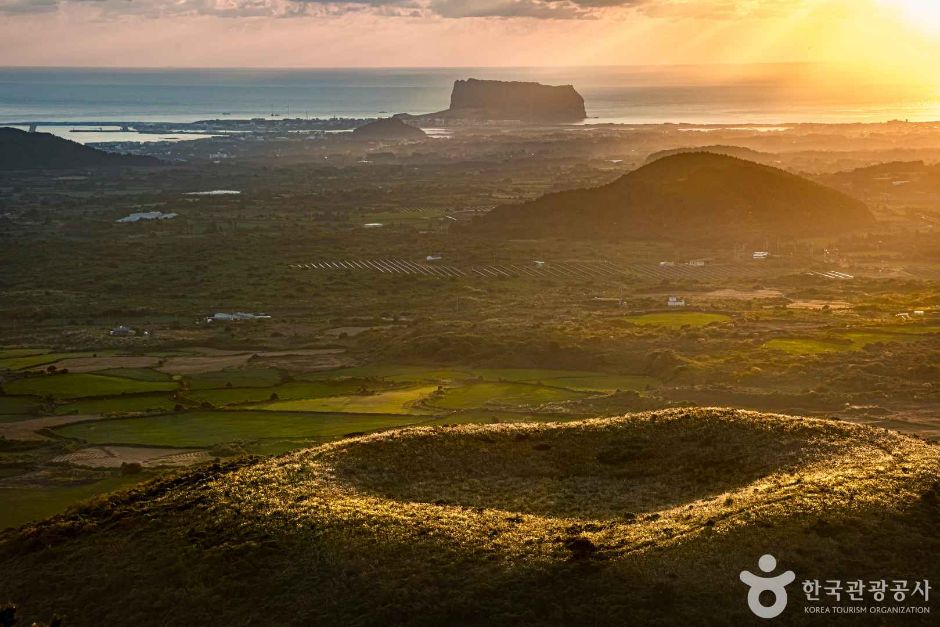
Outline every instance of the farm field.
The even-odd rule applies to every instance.
[[[571,390],[521,383],[476,383],[447,389],[441,396],[428,401],[429,406],[446,409],[466,409],[490,407],[525,406],[535,406],[545,403],[571,400],[588,396],[586,393]]]
[[[844,351],[860,351],[873,344],[917,341],[920,337],[940,332],[940,327],[920,325],[913,326],[888,325],[875,327],[859,327],[852,330],[833,332],[826,339],[810,338],[778,338],[767,341],[762,346],[767,349],[778,350],[797,355],[808,355]]]
[[[220,411],[212,412],[190,412],[86,422],[66,426],[55,430],[62,437],[75,438],[94,444],[113,444],[172,447],[208,447],[219,443],[262,440],[339,437],[349,433],[364,432],[416,423],[423,419],[419,416],[342,413],[323,414],[276,411]]]
[[[140,478],[129,476],[115,476],[90,483],[71,486],[0,488],[0,529],[18,526],[28,522],[61,513],[71,506],[95,496],[129,487],[139,482]]]
[[[5,395],[0,395],[0,422],[22,424],[39,443],[49,437],[75,451],[57,456],[62,470],[79,465],[100,446],[115,445],[129,462],[139,457],[128,453],[135,447],[167,447],[225,456],[245,453],[273,455],[348,435],[416,424],[436,425],[574,419],[581,414],[525,413],[543,404],[574,401],[625,389],[641,390],[657,384],[656,378],[639,375],[619,375],[593,371],[550,369],[433,367],[406,365],[376,365],[291,375],[283,369],[250,366],[174,376],[151,368],[109,368],[89,373],[39,374],[4,382]],[[95,481],[81,488],[56,488],[53,494],[44,492],[30,508],[19,506],[38,490],[21,491],[0,481],[0,506],[17,506],[26,518],[55,512],[57,506],[160,474],[159,466],[134,477],[115,476],[116,482]],[[55,359],[70,359],[67,353],[59,353]],[[219,364],[227,364],[228,355],[222,355]],[[0,451],[14,461],[23,459]],[[66,422],[72,414],[79,422]]]
[[[437,386],[422,386],[413,388],[350,396],[338,396],[273,402],[254,406],[255,408],[273,411],[302,411],[391,414],[429,413],[419,406],[419,402],[427,398],[437,390]]]
[[[626,321],[636,325],[653,326],[672,328],[680,328],[685,326],[702,327],[712,324],[729,322],[732,318],[725,314],[687,311],[671,312],[651,313],[625,317]]]
[[[48,396],[58,399],[68,399],[164,391],[175,390],[178,386],[176,382],[147,381],[92,374],[76,374],[68,373],[21,379],[3,384],[3,390],[10,395],[32,395],[44,397]]]

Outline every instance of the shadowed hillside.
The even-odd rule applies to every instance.
[[[218,464],[97,501],[69,514],[0,535],[0,570],[0,598],[16,601],[24,621],[65,613],[68,625],[445,625],[516,625],[735,624],[752,620],[738,574],[770,551],[800,578],[937,579],[940,452],[922,441],[883,430],[837,422],[722,409],[683,409],[573,422],[414,428],[344,440],[266,460]],[[802,624],[804,598],[793,585],[788,610],[775,624]],[[904,616],[904,624],[928,624],[930,616]]]
[[[156,166],[164,163],[152,157],[109,153],[46,133],[36,132],[32,133],[9,127],[1,127],[0,132],[0,170],[61,169],[70,169],[133,166]]]
[[[664,238],[681,239],[756,237],[805,237],[837,234],[871,226],[874,219],[865,204],[842,193],[781,170],[732,157],[708,153],[682,153],[663,158],[637,169],[602,187],[552,193],[530,202],[499,206],[476,222],[480,229],[513,237],[551,236],[585,238]]]
[[[423,139],[428,136],[423,130],[405,123],[401,119],[392,117],[374,121],[354,129],[353,136],[357,139],[393,140],[414,139]]]
[[[645,162],[647,164],[672,155],[688,153],[709,153],[729,156],[769,165],[779,158],[776,154],[761,152],[745,147],[729,145],[709,145],[707,146],[691,146],[674,148],[658,151],[653,153],[648,156]]]

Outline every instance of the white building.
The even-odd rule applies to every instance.
[[[668,298],[667,305],[668,307],[675,308],[683,307],[686,305],[685,300],[680,298],[676,296],[671,296]]]
[[[754,260],[765,260],[769,258],[770,253],[766,251],[755,251],[752,256]]]

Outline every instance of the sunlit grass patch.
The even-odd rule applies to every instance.
[[[386,379],[397,382],[444,381],[469,379],[477,376],[471,368],[438,368],[423,366],[401,365],[369,365],[306,374],[302,377],[307,380],[318,380],[344,378],[363,379]]]
[[[868,345],[880,343],[912,341],[917,340],[921,336],[940,332],[940,327],[920,325],[882,325],[884,326],[861,327],[844,332],[842,336],[851,341],[853,349],[861,349]]]
[[[680,328],[684,326],[701,327],[716,323],[728,323],[731,319],[727,314],[686,311],[679,312],[664,312],[643,314],[625,317],[626,322],[644,326],[656,326],[672,328]]]
[[[508,406],[529,406],[588,397],[589,394],[572,390],[521,383],[505,382],[501,383],[476,383],[447,389],[439,398],[433,399],[427,404],[444,409],[463,409]]]
[[[216,406],[235,405],[240,404],[310,399],[335,396],[346,396],[356,394],[363,389],[375,389],[375,384],[366,386],[362,380],[343,379],[341,380],[311,381],[295,381],[273,387],[257,388],[228,388],[192,391],[187,394],[187,398],[197,402],[207,402]]]
[[[419,402],[437,391],[437,386],[422,386],[416,387],[366,394],[303,399],[298,400],[278,401],[256,406],[254,408],[272,411],[299,411],[369,413],[387,414],[416,413],[430,413],[418,406]]]
[[[50,396],[59,399],[78,398],[152,392],[170,391],[176,389],[176,382],[163,382],[143,381],[93,374],[68,373],[70,374],[45,375],[15,380],[4,384],[3,389],[7,394],[20,395]]]
[[[423,419],[417,416],[370,414],[307,414],[295,412],[249,411],[196,411],[131,418],[123,418],[73,424],[56,429],[57,433],[65,437],[76,438],[95,444],[118,444],[181,447],[203,447],[227,442],[275,439],[334,437],[356,432],[365,432],[418,422]]]

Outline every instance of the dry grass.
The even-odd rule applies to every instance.
[[[380,527],[404,537],[429,533],[442,534],[463,545],[528,557],[566,558],[570,555],[557,539],[570,534],[571,526],[588,525],[586,536],[608,556],[679,544],[701,534],[728,533],[734,529],[795,516],[861,508],[891,508],[916,494],[940,474],[940,455],[928,444],[893,433],[840,422],[733,410],[699,409],[651,412],[623,417],[554,424],[474,425],[412,428],[324,445],[242,469],[219,480],[213,491],[222,516],[232,494],[238,494],[239,515],[267,521],[311,521]]]
[[[410,428],[340,441],[274,458],[210,466],[97,501],[76,512],[0,535],[0,568],[17,576],[0,579],[0,596],[20,602],[25,619],[66,611],[71,626],[196,624],[201,625],[606,625],[752,624],[738,573],[769,551],[801,577],[937,579],[937,525],[940,518],[940,451],[933,445],[889,431],[841,422],[719,409],[687,409],[565,423]],[[782,625],[802,624],[801,600],[795,589]],[[905,617],[905,624],[929,624],[930,617]]]

